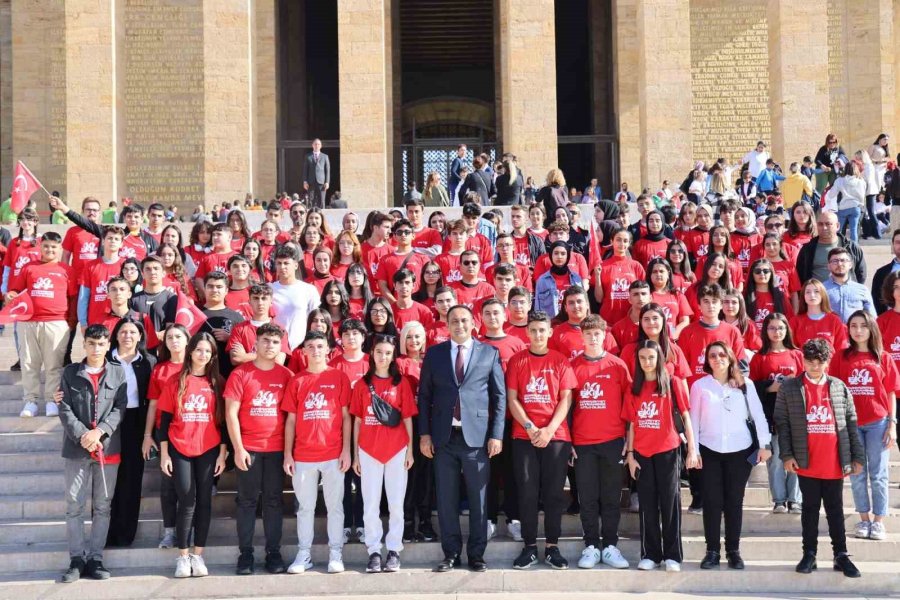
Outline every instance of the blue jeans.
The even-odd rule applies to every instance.
[[[774,503],[782,503],[789,502],[795,504],[802,504],[802,498],[796,473],[786,473],[783,463],[779,456],[780,452],[777,435],[773,434],[771,443],[772,445],[772,456],[767,462],[767,469],[770,489]]]
[[[863,514],[871,512],[876,516],[882,517],[887,515],[888,503],[888,477],[890,448],[885,448],[883,438],[890,423],[888,419],[883,419],[857,428],[866,456],[866,461],[860,474],[850,476],[851,486],[856,512]],[[871,504],[867,484],[871,489]]]
[[[839,231],[843,231],[845,226],[850,226],[847,235],[851,241],[858,242],[858,232],[861,210],[859,206],[853,208],[841,209],[838,210],[837,214],[839,222]]]

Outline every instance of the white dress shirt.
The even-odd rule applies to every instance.
[[[464,366],[463,371],[466,372],[472,357],[473,339],[471,338],[463,344],[457,344],[455,341],[451,340],[451,367],[454,371],[454,378],[455,376],[455,367],[457,354],[461,345],[464,349]],[[462,425],[460,421],[454,418],[453,417],[451,425],[455,427],[459,427]]]
[[[746,385],[747,396],[746,403],[741,389],[722,384],[711,375],[707,375],[693,384],[690,391],[690,414],[695,440],[695,450],[699,453],[699,444],[719,453],[730,453],[744,450],[750,446],[752,439],[746,423],[748,403],[756,429],[760,446],[765,447],[771,443],[771,434],[756,390],[751,382]]]
[[[140,404],[138,388],[136,378],[133,367],[133,363],[142,359],[141,354],[136,354],[130,362],[122,359],[116,348],[112,352],[112,357],[120,363],[123,368],[125,375],[127,391],[127,409],[138,408]]]

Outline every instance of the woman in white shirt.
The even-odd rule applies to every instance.
[[[766,149],[766,145],[763,141],[759,141],[755,149],[747,153],[742,159],[742,163],[746,163],[754,181],[765,168],[766,163],[770,156]]]
[[[875,218],[875,200],[882,186],[883,176],[879,179],[876,168],[870,155],[866,150],[858,150],[854,157],[863,164],[862,176],[866,183],[865,208],[863,227],[863,238],[874,237],[879,238]]]
[[[744,569],[744,564],[739,551],[742,520],[742,507],[744,492],[752,467],[759,462],[767,460],[771,453],[771,436],[759,398],[753,385],[746,385],[733,352],[724,342],[712,342],[706,349],[704,371],[709,374],[694,383],[690,392],[690,416],[695,435],[703,477],[703,519],[707,553],[700,565],[702,569],[718,568],[720,561],[720,529],[723,511],[725,516],[725,547],[729,569]],[[760,450],[751,452],[752,437],[747,423],[748,415],[752,417],[757,432]]]
[[[858,242],[858,229],[862,207],[864,207],[867,189],[866,181],[862,176],[858,165],[854,162],[850,162],[845,168],[843,176],[837,179],[827,193],[825,199],[825,209],[837,213],[840,231],[849,226],[848,236],[851,241]],[[837,202],[840,194],[840,203]]]

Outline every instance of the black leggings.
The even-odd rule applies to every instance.
[[[173,444],[169,443],[169,452],[173,465],[173,473],[172,477],[178,498],[178,506],[176,528],[176,536],[179,549],[183,550],[188,548],[188,537],[193,522],[194,528],[194,546],[205,547],[210,527],[211,517],[211,502],[215,465],[219,452],[218,444],[202,455],[191,458],[183,455],[175,449]]]
[[[566,507],[566,496],[564,488],[568,467],[568,461],[571,454],[571,443],[564,441],[551,441],[545,448],[537,448],[528,440],[514,439],[512,450],[514,454],[514,472],[519,498],[519,507],[523,539],[526,546],[535,546],[538,530],[538,505],[539,499],[543,501],[544,517],[544,528],[547,545],[557,545],[560,536],[562,514]]]

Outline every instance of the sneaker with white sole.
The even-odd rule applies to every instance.
[[[201,555],[193,554],[189,554],[190,559],[191,573],[192,577],[204,577],[208,575],[208,571],[203,558]]]
[[[882,541],[886,539],[887,535],[886,529],[883,522],[872,522],[870,529],[869,539],[878,541]]]
[[[802,504],[796,503],[789,503],[788,510],[789,514],[802,515]]]
[[[328,573],[342,573],[345,569],[342,557],[342,552],[338,550],[330,550],[329,555],[329,559],[327,569]]]
[[[650,571],[659,568],[660,564],[656,562],[651,559],[647,558],[640,560],[637,566],[637,569],[643,571]]]
[[[351,530],[350,528],[344,528],[343,531],[343,544],[345,545],[350,542]]]
[[[191,577],[191,561],[189,555],[179,555],[176,560],[176,567],[174,577],[177,578],[186,578]]]
[[[45,403],[45,413],[47,417],[57,417],[59,414],[58,406],[55,402],[49,401]]]
[[[861,539],[869,539],[871,532],[871,521],[861,521],[856,524],[855,529],[855,537]]]
[[[626,569],[630,567],[629,563],[622,555],[619,549],[616,546],[610,545],[603,549],[601,557],[602,559],[602,563],[613,568],[620,569]]]
[[[165,528],[163,535],[158,545],[158,548],[163,549],[173,548],[176,542],[175,537],[175,528]]]
[[[305,551],[299,551],[292,564],[288,567],[287,572],[290,574],[300,574],[312,569],[313,565],[309,550]]]
[[[788,509],[786,503],[782,502],[778,502],[774,504],[773,511],[774,514],[788,514]]]
[[[490,540],[494,538],[496,534],[497,527],[494,522],[488,521],[487,524],[487,539]]]
[[[520,542],[523,540],[521,532],[521,522],[518,520],[512,520],[507,527],[509,536],[515,541]]]
[[[667,559],[665,562],[665,572],[681,572],[681,563],[675,560]]]
[[[593,569],[596,565],[600,563],[602,557],[600,551],[595,546],[591,545],[583,550],[581,557],[578,562],[578,567],[584,569]]]
[[[38,405],[34,402],[26,402],[19,416],[25,418],[29,418],[34,417],[38,415]]]
[[[356,530],[356,541],[360,543],[364,543],[365,537],[364,527],[357,527]]]

